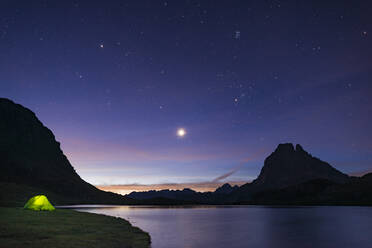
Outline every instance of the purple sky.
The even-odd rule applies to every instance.
[[[249,181],[257,176],[265,158],[282,142],[300,143],[307,151],[349,174],[372,170],[372,67],[372,4],[367,1],[339,1],[335,4],[327,1],[83,1],[4,1],[0,2],[0,97],[7,97],[29,108],[54,132],[64,151],[79,174],[92,184],[121,184],[190,183],[210,181],[230,171],[235,171],[226,181]],[[188,132],[184,138],[177,137],[176,132],[181,126]]]

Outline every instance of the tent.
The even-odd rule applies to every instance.
[[[27,209],[39,211],[40,210],[51,211],[55,210],[55,209],[49,201],[45,195],[37,195],[28,200],[29,201],[25,204],[24,209]]]

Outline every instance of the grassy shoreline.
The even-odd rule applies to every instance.
[[[37,247],[42,247],[71,248],[80,247],[101,248],[108,247],[113,248],[117,247],[124,248],[146,248],[150,247],[150,238],[149,234],[132,225],[126,220],[119,218],[96,214],[80,212],[74,210],[62,209],[57,209],[51,212],[45,211],[37,211],[25,210],[22,208],[10,208],[0,207],[0,248]]]

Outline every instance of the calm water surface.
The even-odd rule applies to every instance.
[[[324,248],[354,247],[363,248],[372,248],[372,208],[366,207],[266,207],[248,206],[188,207],[168,208],[164,207],[134,206],[106,207],[91,206],[87,208],[77,208],[77,210],[125,218],[133,224],[150,233],[152,241],[152,248],[268,248],[305,248],[309,247]]]

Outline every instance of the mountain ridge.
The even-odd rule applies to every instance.
[[[275,190],[317,179],[324,179],[339,183],[346,183],[350,178],[349,176],[339,171],[326,162],[314,157],[303,149],[301,145],[297,144],[295,146],[291,143],[283,143],[278,145],[276,149],[264,160],[264,164],[257,178],[250,183],[245,184],[241,186],[236,194],[241,198],[247,199],[257,192],[267,190]]]
[[[0,98],[0,166],[2,173],[0,173],[0,182],[10,185],[13,183],[44,189],[49,192],[52,192],[61,197],[57,199],[50,199],[55,202],[66,203],[126,203],[130,200],[116,193],[102,191],[81,179],[74,169],[61,149],[60,144],[55,138],[54,134],[46,127],[42,123],[31,110],[6,98]],[[3,196],[8,192],[1,192]]]

